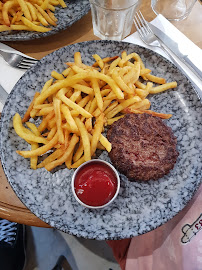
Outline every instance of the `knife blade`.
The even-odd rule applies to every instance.
[[[164,45],[174,53],[187,67],[191,69],[194,74],[200,79],[202,79],[202,71],[194,65],[194,64],[187,55],[185,55],[182,53],[180,51],[177,43],[174,41],[168,36],[158,28],[153,25],[154,24],[148,23],[155,35],[162,41]]]

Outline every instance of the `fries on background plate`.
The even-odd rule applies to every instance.
[[[33,31],[42,32],[46,32],[50,31],[52,26],[56,26],[57,22],[57,18],[54,16],[55,6],[60,6],[63,8],[67,7],[63,0],[6,0],[2,0],[0,3],[0,32],[5,31],[16,30],[21,31],[19,30]]]

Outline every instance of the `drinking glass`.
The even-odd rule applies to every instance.
[[[139,5],[140,0],[90,0],[94,35],[104,40],[121,40],[130,34],[131,29],[133,22],[134,13]]]
[[[162,14],[163,16],[169,20],[179,21],[185,19],[190,13],[194,5],[197,0],[151,0],[151,6],[154,12],[158,15],[158,14]]]

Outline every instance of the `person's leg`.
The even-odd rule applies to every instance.
[[[25,232],[25,226],[20,224],[15,223],[4,219],[0,219],[0,269],[5,270],[23,270],[25,263],[25,248],[24,244]]]

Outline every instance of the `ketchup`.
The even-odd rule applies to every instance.
[[[101,206],[109,202],[114,196],[116,192],[117,188],[117,179],[115,174],[113,170],[108,166],[104,164],[95,161],[95,162],[87,164],[80,169],[76,175],[74,184],[75,192],[77,196],[81,201],[87,205],[92,206]]]

